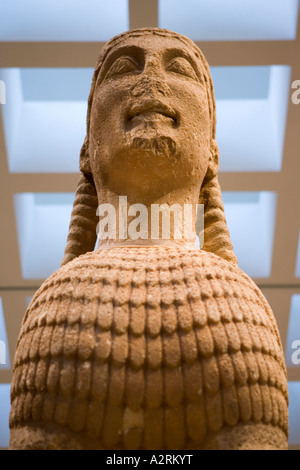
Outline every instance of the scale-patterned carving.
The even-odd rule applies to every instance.
[[[45,438],[47,429],[60,429],[55,435],[66,432],[68,445],[76,448],[76,442],[89,442],[98,448],[165,449],[199,448],[208,436],[236,425],[264,424],[287,433],[288,425],[287,406],[288,398],[285,363],[277,327],[271,309],[255,283],[237,267],[211,253],[174,247],[154,246],[103,249],[80,256],[58,270],[38,290],[25,314],[17,347],[12,385],[11,434],[11,448],[21,448],[20,430],[34,434],[33,445],[43,448],[54,446]]]

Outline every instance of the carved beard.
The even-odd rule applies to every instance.
[[[134,137],[132,143],[133,148],[137,150],[149,151],[157,156],[172,156],[176,154],[176,143],[171,137],[163,136],[156,136],[151,138],[143,137]]]
[[[144,115],[139,115],[130,120],[127,124],[127,145],[135,150],[146,152],[159,157],[174,157],[178,149],[175,141],[172,135],[173,130],[170,118],[163,115],[149,112]]]

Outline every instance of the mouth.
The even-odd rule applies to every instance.
[[[147,101],[134,106],[129,109],[126,114],[126,123],[132,124],[136,121],[144,121],[159,120],[161,119],[171,121],[173,126],[177,126],[179,121],[178,117],[178,113],[168,106],[163,103],[156,101]]]

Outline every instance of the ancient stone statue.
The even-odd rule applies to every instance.
[[[208,64],[197,46],[186,37],[161,29],[142,29],[127,32],[112,39],[102,50],[94,73],[88,107],[87,134],[80,156],[81,174],[76,194],[63,266],[46,280],[34,296],[23,321],[16,351],[11,395],[10,448],[18,449],[283,449],[287,447],[288,417],[287,406],[288,400],[285,362],[276,322],[267,301],[252,280],[238,268],[227,228],[217,173],[219,156],[215,136],[215,99]],[[151,204],[179,205],[204,203],[204,245],[200,251],[187,237],[175,238],[174,225],[169,238],[130,239],[120,217],[119,196],[127,196],[127,206],[138,203],[150,208]],[[118,235],[101,239],[95,252],[97,216],[96,207],[110,203],[116,210]]]

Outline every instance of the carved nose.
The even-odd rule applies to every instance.
[[[161,80],[153,79],[149,77],[143,77],[140,81],[131,87],[130,92],[132,97],[149,96],[153,98],[157,98],[160,96],[171,96],[171,91],[168,85]]]

